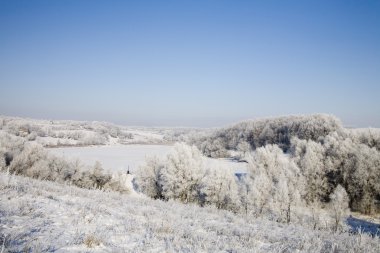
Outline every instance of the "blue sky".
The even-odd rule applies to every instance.
[[[345,125],[359,127],[380,127],[380,1],[222,1],[39,1],[0,0],[0,114],[47,119],[103,120],[128,125],[164,126],[219,126],[245,119],[292,114],[331,113],[341,118]]]

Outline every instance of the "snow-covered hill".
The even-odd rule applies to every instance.
[[[373,238],[366,235],[333,234],[323,231],[315,231],[296,225],[288,225],[257,219],[246,219],[225,211],[209,208],[203,208],[193,205],[186,205],[171,201],[167,202],[157,201],[140,196],[125,195],[113,192],[104,192],[97,190],[87,190],[51,182],[36,180],[19,176],[10,176],[1,171],[0,176],[0,252],[173,252],[369,252],[380,252],[380,242],[378,237]]]
[[[137,127],[129,127],[116,125],[111,123],[92,121],[93,122],[83,121],[55,120],[41,120],[4,116],[0,116],[0,130],[16,136],[24,137],[27,140],[36,142],[46,147],[80,146],[99,145],[138,144],[166,144],[185,139],[187,134],[193,131],[199,131],[199,130],[187,128],[159,128]]]

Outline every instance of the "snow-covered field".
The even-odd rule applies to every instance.
[[[167,202],[153,200],[142,196],[123,195],[115,192],[104,192],[97,190],[87,190],[52,182],[36,180],[19,176],[10,176],[0,171],[0,252],[167,252],[369,252],[380,252],[380,242],[378,237],[373,238],[365,234],[351,235],[346,233],[336,234],[308,229],[297,225],[289,225],[257,219],[247,219],[228,212],[209,207],[203,208],[190,204],[186,205],[171,201]]]
[[[169,145],[146,145],[132,144],[130,145],[114,145],[100,146],[78,147],[52,148],[48,149],[53,154],[64,157],[67,159],[78,159],[86,165],[94,165],[96,161],[99,161],[102,165],[104,169],[114,171],[125,171],[129,167],[132,173],[136,171],[145,161],[147,156],[156,156],[163,159],[169,152],[173,150],[173,146]],[[227,159],[217,159],[205,158],[206,163],[211,167],[222,166],[230,168],[232,173],[238,172],[246,172],[246,163],[239,163],[235,161]]]
[[[147,156],[153,156],[164,157],[172,150],[173,146],[167,145],[142,145],[136,144],[134,145],[121,145],[78,147],[52,148],[47,150],[55,155],[62,156],[68,159],[78,159],[87,165],[93,165],[97,160],[101,163],[104,169],[115,171],[126,171],[129,167],[132,174],[141,165],[144,163]]]

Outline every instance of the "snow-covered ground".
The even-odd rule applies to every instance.
[[[130,252],[369,252],[380,252],[380,242],[378,237],[373,238],[365,234],[351,235],[347,233],[333,234],[323,231],[317,231],[296,225],[288,225],[257,219],[247,219],[228,212],[209,207],[203,208],[191,204],[186,205],[171,201],[167,202],[153,200],[142,196],[123,195],[115,192],[104,192],[97,190],[87,190],[52,182],[36,180],[19,176],[10,176],[0,171],[0,252]]]
[[[206,166],[210,166],[212,168],[217,168],[218,166],[222,166],[230,169],[232,173],[246,173],[247,171],[247,163],[243,162],[239,162],[235,160],[226,158],[206,158],[205,156],[205,160]]]
[[[115,171],[125,171],[129,168],[132,173],[141,165],[144,163],[147,156],[152,156],[165,157],[173,148],[173,146],[167,145],[142,145],[137,144],[133,145],[117,145],[101,146],[79,147],[52,148],[47,150],[55,155],[62,156],[68,159],[78,159],[87,165],[93,165],[97,160],[101,163],[104,169]]]

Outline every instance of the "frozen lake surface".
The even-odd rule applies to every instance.
[[[68,159],[78,159],[87,165],[94,165],[96,161],[99,161],[104,169],[116,171],[128,170],[128,165],[132,174],[138,167],[144,163],[147,156],[152,156],[165,157],[173,148],[173,146],[167,145],[142,145],[136,144],[134,145],[126,145],[104,146],[76,147],[53,148],[48,150],[53,154],[64,157]]]
[[[157,156],[160,158],[164,158],[175,147],[170,145],[154,145],[132,144],[130,145],[119,145],[101,146],[79,147],[73,147],[53,148],[49,149],[50,152],[58,156],[62,156],[69,160],[78,159],[85,164],[93,166],[97,160],[101,163],[103,168],[107,170],[118,171],[125,171],[129,168],[131,173],[135,172],[145,161],[147,156]],[[232,173],[240,173],[246,171],[246,163],[239,163],[235,161],[227,159],[217,159],[205,158],[205,164],[212,167],[223,166],[230,168]]]

